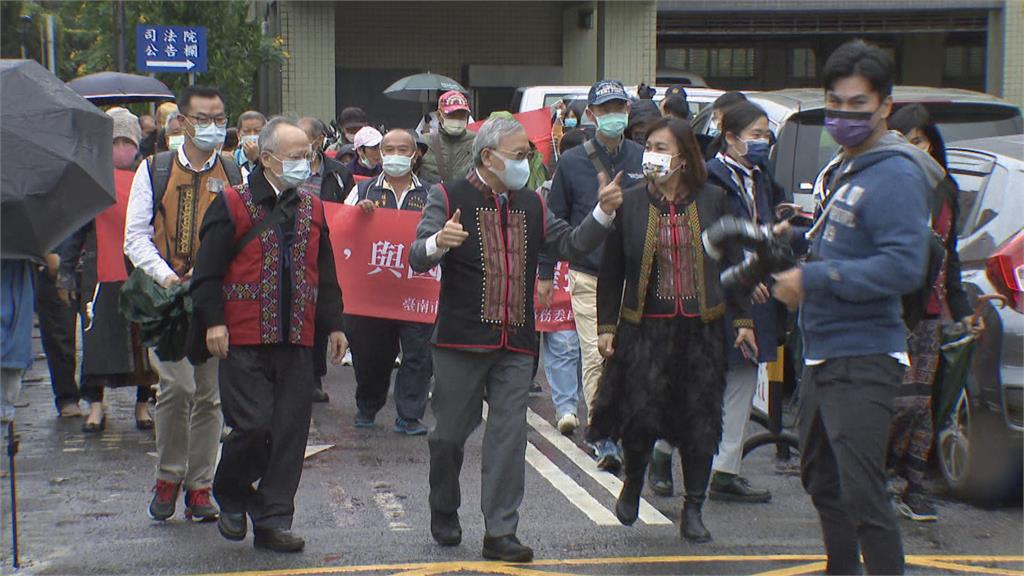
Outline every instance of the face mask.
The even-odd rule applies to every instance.
[[[258,144],[259,135],[246,135],[241,138],[241,144],[250,143],[254,145]]]
[[[359,158],[359,163],[368,169],[374,169],[376,166],[376,164],[370,161],[367,157],[360,155]]]
[[[207,125],[195,125],[195,134],[192,139],[196,147],[204,151],[212,151],[223,144],[226,134],[226,126],[217,126],[214,122]]]
[[[855,147],[861,144],[870,137],[874,130],[872,123],[874,112],[857,112],[835,111],[825,110],[825,126],[827,131],[837,143],[845,148]]]
[[[577,125],[577,118],[573,117],[572,118],[568,118],[564,119],[563,123],[564,127],[569,128],[575,128]]]
[[[717,121],[714,119],[712,119],[709,124],[708,129],[708,135],[714,137],[720,135],[720,130]]]
[[[441,128],[444,132],[452,136],[462,136],[466,131],[467,121],[453,118],[447,118],[442,121]]]
[[[530,175],[529,163],[527,159],[517,160],[508,159],[495,151],[496,156],[501,157],[505,165],[505,169],[500,171],[496,169],[491,169],[501,180],[509,190],[518,190],[523,188],[526,184]]]
[[[311,173],[310,162],[305,158],[296,160],[292,159],[279,159],[282,163],[282,173],[277,176],[286,187],[292,188],[301,184],[307,180]],[[275,160],[278,157],[274,156]]]
[[[114,146],[112,152],[113,164],[116,169],[127,170],[131,169],[138,149],[129,144],[120,144]]]
[[[628,124],[628,113],[609,113],[598,117],[597,120],[598,131],[607,138],[617,138],[621,136]]]
[[[383,155],[382,162],[383,171],[388,175],[394,177],[400,177],[409,173],[412,167],[412,157],[400,155]]]
[[[167,141],[168,149],[172,151],[177,151],[184,143],[184,138],[185,138],[183,134],[169,136]]]
[[[663,181],[670,177],[676,170],[671,170],[671,165],[672,159],[678,156],[650,151],[644,151],[642,159],[642,169],[645,176],[650,180],[658,182]]]
[[[768,161],[770,146],[768,139],[756,139],[754,140],[741,140],[746,146],[747,150],[743,157],[749,162],[751,166],[763,166]]]

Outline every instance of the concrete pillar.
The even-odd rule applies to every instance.
[[[327,122],[335,116],[335,19],[333,2],[308,2],[293,0],[286,0],[279,3],[280,28],[287,57],[281,71],[282,112],[286,114],[315,116]]]
[[[635,85],[641,82],[654,83],[657,63],[656,34],[657,4],[652,0],[638,1],[607,1],[575,3],[563,10],[563,75],[566,84],[590,84],[601,78],[611,78],[620,80],[627,85]]]
[[[1007,100],[1019,106],[1024,107],[1024,0],[1006,0],[1003,17],[1004,22],[1003,35],[1003,60],[1002,97]]]
[[[986,58],[985,91],[994,95],[1001,95],[1003,90],[1003,77],[1004,25],[1003,10],[999,9],[989,10],[986,41]]]

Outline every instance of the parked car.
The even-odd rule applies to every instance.
[[[764,108],[768,115],[770,127],[778,138],[771,155],[774,177],[804,209],[813,210],[812,192],[815,178],[823,167],[834,155],[838,146],[824,128],[824,94],[822,90],[809,88],[747,93],[748,99]],[[895,108],[912,103],[924,104],[938,124],[946,142],[978,138],[1024,133],[1024,124],[1019,107],[990,95],[966,90],[943,88],[897,86],[894,90]],[[693,121],[697,134],[708,134],[710,130],[710,110],[703,110]]]
[[[986,500],[1004,497],[1009,492],[1020,493],[1022,482],[1022,450],[1024,446],[1024,134],[956,142],[947,151],[950,173],[960,185],[959,249],[964,287],[973,304],[981,294],[1003,294],[1009,301],[1002,310],[990,303],[983,304],[982,313],[987,329],[977,340],[966,386],[958,395],[952,413],[936,425],[936,453],[942,473],[950,487],[960,495]]]
[[[517,89],[510,109],[520,112],[535,110],[542,107],[550,107],[562,99],[573,100],[577,99],[586,100],[590,86],[531,86]],[[691,109],[691,113],[695,115],[708,106],[720,95],[723,91],[707,88],[687,88],[687,99]],[[664,97],[667,87],[656,87],[655,101],[660,102]],[[626,87],[627,92],[632,96],[636,97],[636,86]]]

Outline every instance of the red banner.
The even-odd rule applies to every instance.
[[[552,125],[550,108],[544,108],[514,114],[514,116],[524,127],[530,140],[543,156],[545,164],[550,166],[552,158],[553,146],[551,133]],[[474,132],[478,132],[485,120],[481,120],[470,124],[467,128]]]
[[[114,169],[114,176],[117,199],[116,203],[97,215],[95,222],[97,245],[97,273],[99,282],[121,282],[127,279],[124,250],[124,235],[127,206],[135,171]]]
[[[569,269],[568,262],[562,261],[555,268],[553,280],[553,301],[551,306],[547,308],[542,308],[535,293],[535,327],[538,332],[552,332],[568,330],[575,330],[575,322],[571,302],[571,298],[568,275]]]
[[[420,216],[420,212],[380,209],[367,214],[357,207],[325,202],[327,218],[337,270],[344,297],[344,307],[347,314],[425,323],[434,323],[437,312],[441,273],[439,266],[424,274],[415,273],[408,265],[408,259]]]

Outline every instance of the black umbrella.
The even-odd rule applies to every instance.
[[[112,119],[33,60],[1,60],[0,65],[0,223],[0,254],[4,258],[39,258],[116,200],[112,159]]]
[[[441,93],[453,90],[466,93],[466,89],[453,79],[445,76],[427,72],[403,77],[384,90],[383,94],[390,98],[425,103],[436,99]]]
[[[115,72],[101,72],[74,79],[68,83],[71,88],[98,106],[142,102],[173,100],[175,95],[164,84],[157,79],[145,76]]]

